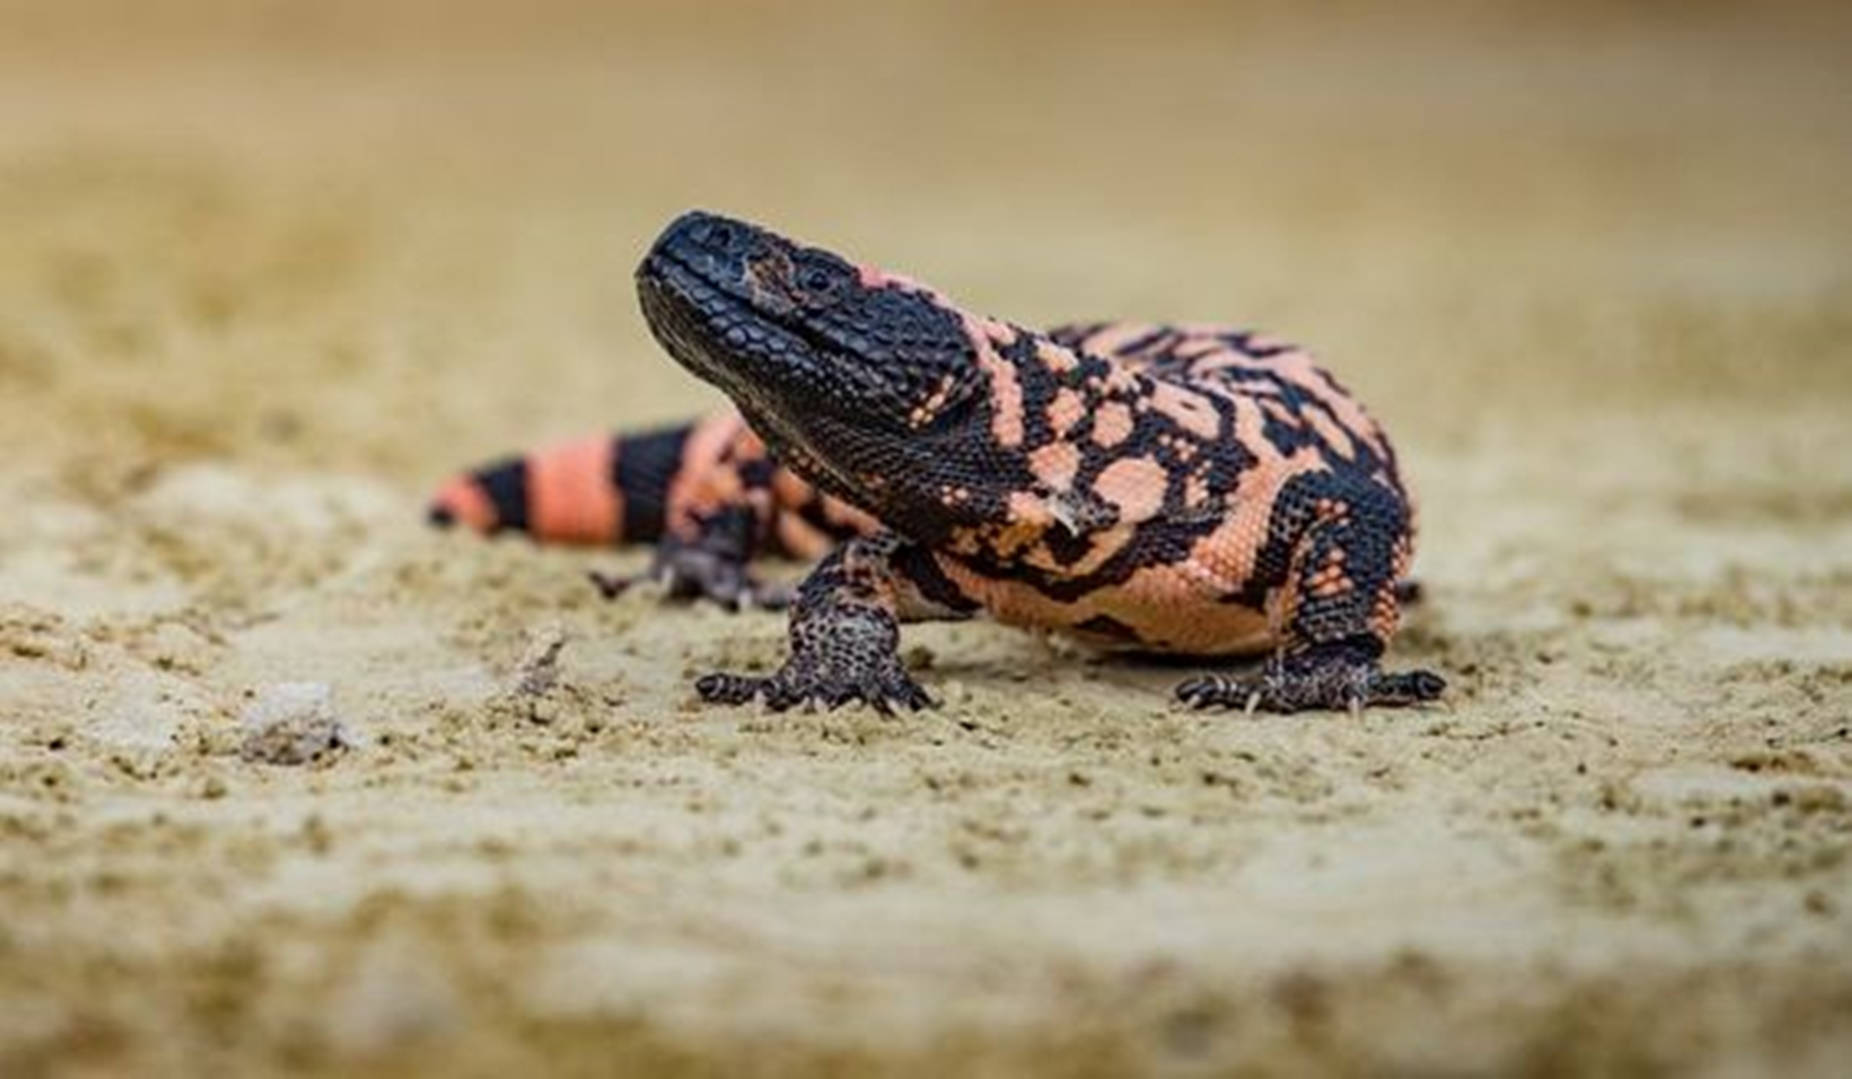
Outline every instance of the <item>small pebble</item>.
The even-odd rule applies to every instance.
[[[240,758],[251,762],[293,766],[310,763],[341,750],[359,747],[359,738],[334,714],[332,686],[317,682],[278,683],[259,688],[240,719],[245,733],[240,748]]]

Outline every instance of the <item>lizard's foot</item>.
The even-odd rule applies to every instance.
[[[648,571],[642,574],[619,576],[590,571],[588,577],[606,599],[615,599],[637,583],[654,582],[662,585],[666,598],[678,601],[709,599],[732,612],[748,606],[777,611],[790,605],[793,590],[787,585],[764,583],[750,575],[743,564],[725,554],[694,544],[665,539],[657,548]]]
[[[709,599],[734,612],[746,606],[783,610],[792,600],[792,588],[760,582],[747,571],[754,549],[755,516],[746,507],[728,507],[698,519],[693,535],[664,534],[657,543],[649,570],[645,574],[623,577],[591,572],[591,580],[606,599],[614,599],[639,582],[652,581],[663,586],[666,598],[676,601]]]
[[[1270,660],[1258,675],[1237,677],[1210,673],[1184,682],[1176,688],[1177,699],[1197,709],[1220,707],[1288,713],[1311,709],[1351,710],[1354,714],[1369,706],[1408,706],[1438,699],[1446,685],[1444,679],[1430,671],[1383,672],[1375,662],[1344,648],[1315,646],[1304,651]]]
[[[773,711],[783,711],[795,705],[820,703],[832,709],[857,700],[884,714],[892,714],[895,703],[917,710],[934,703],[902,667],[897,652],[898,633],[892,617],[870,607],[835,607],[795,632],[793,654],[779,671],[768,677],[715,672],[697,679],[696,690],[705,702],[740,704],[760,697]]]

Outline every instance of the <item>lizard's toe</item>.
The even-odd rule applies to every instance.
[[[1185,680],[1176,687],[1174,696],[1177,700],[1194,708],[1201,709],[1210,707],[1217,703],[1222,691],[1222,687],[1226,680],[1216,675],[1205,675]]]
[[[869,702],[885,714],[891,714],[893,704],[903,705],[914,712],[932,705],[932,698],[896,663],[891,669],[883,673],[878,682],[872,687],[873,695]]]
[[[1430,671],[1382,672],[1374,662],[1341,651],[1316,649],[1271,660],[1260,674],[1243,678],[1212,674],[1186,680],[1175,689],[1178,700],[1198,709],[1214,707],[1239,708],[1247,712],[1291,713],[1306,710],[1339,710],[1358,715],[1366,707],[1399,707],[1436,700],[1445,689],[1445,680]]]
[[[1417,705],[1439,699],[1445,691],[1446,683],[1442,677],[1430,671],[1418,669],[1404,672],[1374,672],[1358,694],[1364,705],[1401,706]]]
[[[697,694],[708,703],[740,705],[760,698],[771,711],[782,712],[800,705],[818,705],[833,711],[850,704],[860,703],[885,715],[892,715],[896,704],[916,711],[931,705],[933,699],[896,664],[893,670],[874,672],[860,676],[786,670],[769,677],[721,673],[705,674],[694,683]]]
[[[1263,680],[1254,678],[1239,678],[1211,673],[1187,680],[1176,687],[1175,695],[1178,700],[1199,711],[1217,707],[1236,708],[1252,713],[1269,692]]]
[[[696,692],[705,701],[712,703],[741,704],[751,700],[767,688],[768,679],[760,677],[717,672],[701,676],[695,683]]]
[[[896,663],[891,669],[870,671],[859,675],[845,674],[833,677],[827,676],[816,678],[809,695],[833,710],[852,703],[862,704],[885,716],[893,716],[897,704],[915,711],[930,703],[930,698]]]
[[[894,714],[893,706],[883,689],[876,687],[866,687],[859,691],[857,695],[862,702],[884,717],[891,718]]]

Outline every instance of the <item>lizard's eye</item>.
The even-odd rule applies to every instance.
[[[798,287],[809,298],[816,301],[827,301],[835,297],[840,290],[845,276],[835,268],[819,263],[812,263],[799,269],[797,276]]]

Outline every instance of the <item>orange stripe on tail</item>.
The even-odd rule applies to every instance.
[[[527,458],[528,531],[537,539],[579,544],[610,544],[618,540],[623,524],[623,502],[615,486],[615,441],[609,436],[592,436],[536,451]]]

